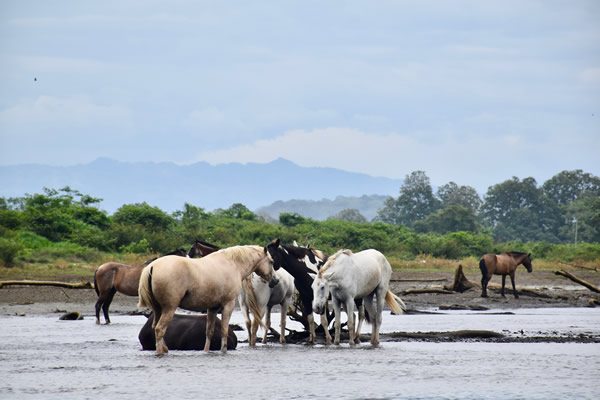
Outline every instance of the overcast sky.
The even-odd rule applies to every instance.
[[[58,165],[85,163],[104,156],[123,161],[172,161],[183,165],[203,160],[215,164],[233,162],[268,162],[281,156],[303,166],[323,166],[400,179],[414,170],[424,170],[436,186],[452,181],[476,187],[480,192],[513,176],[536,178],[539,184],[562,170],[580,169],[600,176],[600,2],[596,1],[238,1],[17,1],[0,2],[0,165],[39,163]]]

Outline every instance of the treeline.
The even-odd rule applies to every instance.
[[[228,208],[210,212],[191,204],[185,204],[182,210],[169,213],[145,203],[125,204],[111,215],[98,208],[99,199],[66,187],[61,189],[45,189],[43,193],[30,194],[17,198],[0,198],[0,262],[6,266],[39,261],[40,254],[46,258],[59,257],[93,261],[104,253],[166,253],[176,248],[189,246],[197,237],[223,247],[240,244],[265,244],[274,238],[280,238],[285,242],[297,241],[301,244],[309,244],[330,253],[342,248],[357,250],[374,247],[387,254],[404,259],[412,259],[418,255],[425,254],[441,258],[456,259],[471,256],[477,257],[486,252],[517,250],[532,252],[536,258],[547,258],[565,261],[600,259],[600,243],[563,244],[537,240],[496,241],[491,229],[460,230],[441,233],[422,229],[418,223],[426,224],[427,218],[436,213],[445,213],[445,208],[441,208],[413,224],[391,223],[383,220],[371,222],[353,219],[355,215],[351,210],[345,215],[324,221],[317,221],[291,213],[281,213],[278,221],[266,221],[238,202]]]
[[[444,233],[462,231],[477,233],[488,232],[496,242],[515,241],[525,242],[538,241],[553,243],[600,242],[600,178],[580,170],[560,172],[539,186],[534,178],[529,177],[521,180],[515,177],[490,187],[482,200],[474,188],[467,186],[460,186],[453,182],[443,185],[434,193],[428,177],[423,171],[416,171],[406,176],[397,198],[388,198],[384,206],[378,213],[377,220],[411,228],[418,232]]]

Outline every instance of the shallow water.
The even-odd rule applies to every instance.
[[[159,359],[151,352],[140,351],[137,335],[145,320],[143,316],[114,316],[111,326],[97,326],[89,315],[83,321],[58,321],[58,314],[21,317],[0,317],[0,398],[78,399],[83,398],[142,398],[155,397],[209,399],[333,398],[490,399],[536,399],[559,398],[596,399],[600,390],[600,345],[571,343],[507,343],[461,342],[455,343],[387,342],[375,350],[366,343],[353,350],[346,343],[339,347],[270,344],[251,349],[244,343],[226,354],[183,351],[173,351]],[[516,315],[495,315],[491,313],[452,312],[442,315],[414,315],[392,316],[386,311],[382,331],[440,331],[464,329],[488,329],[512,335],[563,335],[600,333],[600,309],[536,309],[532,310],[512,310]],[[246,332],[237,332],[240,341],[246,339]],[[240,322],[238,311],[231,322]],[[362,332],[370,332],[367,325]]]

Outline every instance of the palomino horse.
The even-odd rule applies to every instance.
[[[103,312],[106,324],[110,324],[109,312],[109,308],[115,294],[119,292],[128,296],[138,296],[139,279],[142,269],[157,258],[153,258],[140,265],[133,266],[116,262],[108,262],[103,264],[97,268],[94,274],[94,288],[97,294],[98,299],[95,305],[96,320],[96,324],[100,324],[100,310],[104,311]],[[167,254],[186,257],[187,253],[184,249],[179,249]]]
[[[281,310],[280,327],[280,335],[279,340],[282,345],[286,342],[285,333],[288,306],[292,304],[292,298],[294,291],[294,279],[288,272],[283,269],[279,269],[274,273],[279,283],[271,288],[266,281],[254,273],[249,276],[244,280],[241,291],[238,297],[240,306],[246,325],[249,336],[249,345],[254,347],[256,343],[258,326],[265,315],[264,329],[263,344],[267,344],[267,337],[271,324],[271,311],[273,306],[280,305]],[[251,302],[256,302],[256,309],[261,310],[259,315],[254,314],[254,318],[250,319],[249,306]]]
[[[242,280],[255,271],[272,286],[278,284],[274,277],[273,260],[265,248],[258,246],[233,246],[218,251],[201,258],[192,259],[172,256],[161,257],[144,268],[140,278],[138,307],[151,307],[155,315],[154,327],[156,342],[156,355],[163,355],[169,351],[164,339],[166,330],[175,313],[177,307],[193,311],[207,310],[206,340],[204,350],[209,352],[217,312],[221,311],[221,351],[226,353],[229,322],[238,295],[241,289]]]
[[[220,249],[219,247],[204,241],[196,239],[194,243],[190,249],[187,255],[191,258],[196,258],[203,257],[216,251]]]
[[[481,282],[482,286],[482,292],[481,297],[487,297],[487,287],[490,280],[494,274],[498,275],[502,275],[502,281],[501,296],[505,298],[505,287],[506,275],[509,275],[511,280],[513,291],[515,298],[519,298],[515,285],[515,271],[519,264],[524,265],[528,272],[532,272],[531,253],[515,252],[506,252],[508,253],[496,254],[486,254],[480,259],[479,266],[482,273],[482,278]]]
[[[355,299],[362,299],[365,309],[369,314],[372,325],[371,343],[374,347],[379,345],[379,331],[382,319],[382,313],[385,302],[396,315],[402,313],[405,306],[401,299],[392,293],[389,289],[389,283],[392,272],[391,266],[383,254],[373,249],[368,249],[355,254],[348,250],[341,250],[331,256],[321,268],[312,285],[314,297],[313,308],[316,313],[322,313],[330,293],[335,315],[335,333],[334,344],[339,345],[341,330],[341,306],[344,306],[348,319],[349,343],[352,347],[356,345],[356,333],[354,323],[354,313]],[[373,304],[373,299],[376,294],[376,305]]]
[[[308,344],[314,344],[316,337],[316,328],[312,308],[313,292],[311,288],[313,277],[326,259],[326,257],[321,251],[304,247],[285,245],[281,245],[278,239],[269,244],[267,248],[273,259],[275,265],[285,269],[288,273],[294,277],[294,284],[299,293],[302,306],[302,311],[307,320],[309,333]],[[327,345],[331,343],[331,336],[328,330],[328,322],[326,314],[321,314],[321,324],[324,330]]]

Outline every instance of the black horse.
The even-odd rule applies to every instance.
[[[313,291],[311,286],[314,279],[312,276],[318,272],[318,268],[326,262],[326,256],[320,251],[308,248],[289,245],[281,245],[279,238],[267,245],[267,250],[273,259],[275,268],[280,267],[284,269],[294,277],[294,284],[300,295],[303,315],[307,318],[310,336],[308,342],[314,345],[315,337],[315,326],[312,308],[313,295]],[[321,322],[325,332],[327,344],[331,344],[331,336],[328,330],[327,316],[324,313],[321,317]],[[308,268],[307,263],[311,264],[313,268]]]
[[[207,316],[203,314],[201,315],[191,315],[175,314],[169,325],[164,338],[167,345],[171,350],[203,350],[206,339],[206,326]],[[152,312],[140,331],[138,337],[143,350],[156,350],[156,343],[154,330],[152,327],[154,315]],[[214,332],[212,337],[210,350],[219,350],[221,345],[221,320],[216,318]],[[233,331],[233,329],[229,329],[227,340],[227,350],[235,350],[237,346],[237,337]]]

